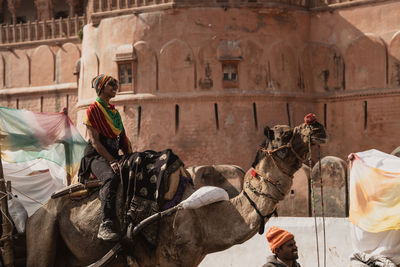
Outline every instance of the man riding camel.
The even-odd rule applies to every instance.
[[[267,257],[267,263],[262,267],[300,267],[300,264],[296,261],[298,258],[298,253],[296,243],[294,239],[294,235],[287,231],[274,226],[272,226],[267,233],[266,237],[270,245],[270,249],[274,255]]]
[[[122,151],[125,155],[132,152],[131,144],[126,135],[120,115],[117,109],[109,102],[111,98],[115,97],[118,88],[118,84],[117,80],[107,75],[101,74],[93,78],[92,85],[98,96],[96,100],[86,111],[85,123],[89,136],[89,141],[85,150],[78,175],[81,182],[84,181],[91,173],[103,183],[99,194],[102,207],[102,222],[99,228],[97,237],[106,241],[114,241],[119,238],[119,234],[115,232],[113,220],[115,219],[115,202],[117,189],[120,182],[120,166],[119,162],[120,158],[119,151]]]

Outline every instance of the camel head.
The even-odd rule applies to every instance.
[[[296,127],[292,128],[286,125],[277,125],[271,128],[267,126],[264,129],[264,134],[266,138],[256,156],[256,158],[253,164],[253,169],[264,157],[271,157],[275,162],[289,173],[293,174],[299,167],[300,169],[302,163],[306,161],[306,157],[309,150],[309,145],[313,146],[314,145],[326,143],[327,135],[324,126],[317,121],[314,114],[308,114],[304,119],[304,123]]]

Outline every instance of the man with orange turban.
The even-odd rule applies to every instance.
[[[266,237],[270,245],[270,249],[274,255],[272,255],[267,258],[267,263],[262,267],[300,267],[300,264],[296,261],[298,258],[298,253],[296,243],[294,239],[294,235],[287,231],[274,226],[272,226],[267,233]]]

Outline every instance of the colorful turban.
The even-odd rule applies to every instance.
[[[269,230],[266,235],[266,237],[270,245],[270,250],[271,248],[272,253],[275,253],[276,248],[280,248],[283,244],[292,239],[294,239],[294,235],[287,231],[274,226],[272,226]]]
[[[96,92],[97,95],[100,95],[102,89],[105,84],[112,79],[115,79],[111,76],[106,75],[102,74],[99,74],[99,75],[93,78],[92,83],[92,88],[94,88]]]

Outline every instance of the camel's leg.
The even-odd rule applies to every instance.
[[[33,215],[29,219],[27,223],[26,233],[27,255],[27,266],[44,267],[49,267],[54,266],[55,262],[56,248],[56,242],[59,240],[57,231],[56,230],[56,216],[48,212],[47,208],[41,208]]]

